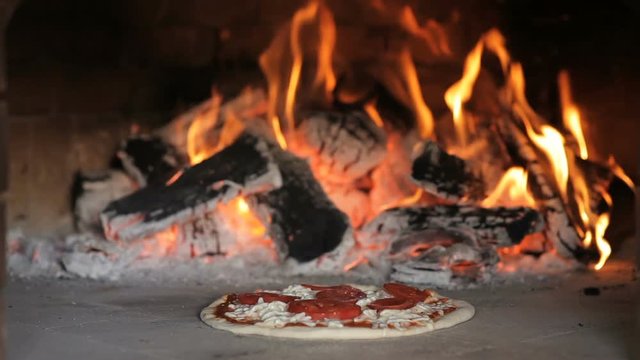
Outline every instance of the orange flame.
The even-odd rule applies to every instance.
[[[315,18],[320,4],[316,1],[311,1],[304,7],[300,9],[294,14],[291,25],[290,42],[291,52],[293,59],[290,76],[285,99],[285,114],[288,126],[287,130],[294,128],[294,107],[296,94],[300,78],[303,60],[303,54],[301,46],[300,35],[301,29],[304,25],[309,23]]]
[[[472,94],[474,84],[479,74],[483,48],[483,42],[480,40],[466,58],[462,78],[451,86],[444,94],[445,101],[452,112],[454,123],[458,138],[461,144],[465,144],[467,135],[466,125],[464,121],[463,108],[463,104],[469,100]]]
[[[608,163],[610,168],[614,175],[624,182],[629,188],[635,192],[635,187],[634,183],[631,179],[626,173],[622,167],[618,164],[613,156],[608,157]]]
[[[446,32],[441,25],[433,20],[427,21],[424,27],[420,26],[413,10],[410,6],[406,5],[402,8],[400,15],[400,25],[409,33],[418,38],[423,39],[433,54],[438,55],[446,55],[448,56],[452,54],[449,44]]]
[[[558,84],[560,99],[562,110],[563,122],[566,129],[569,130],[577,142],[579,149],[579,156],[583,159],[588,159],[588,150],[581,123],[581,117],[577,107],[572,99],[569,76],[568,71],[561,71],[558,76]]]
[[[238,254],[236,253],[244,252],[257,247],[272,247],[272,243],[267,234],[267,228],[259,218],[252,210],[246,199],[241,195],[234,198],[227,203],[219,203],[216,212],[223,217],[228,225],[234,232],[236,236],[236,243],[234,247],[226,250],[229,257]]]
[[[278,143],[281,148],[281,149],[286,150],[287,148],[287,144],[286,139],[281,129],[280,123],[280,119],[276,116],[275,115],[272,119],[271,123],[274,134]]]
[[[505,173],[492,193],[482,201],[481,205],[484,207],[493,207],[502,205],[517,206],[527,206],[531,207],[535,206],[535,201],[529,192],[527,186],[527,173],[522,167],[512,167],[505,172]]]
[[[332,63],[334,50],[336,41],[336,25],[332,13],[324,7],[322,7],[319,12],[319,20],[320,42],[318,47],[317,60],[317,70],[314,82],[314,86],[320,86],[320,84],[324,84],[324,88],[327,98],[330,98],[330,95],[336,85],[336,77],[334,72]]]
[[[214,91],[209,107],[195,118],[189,127],[187,135],[187,152],[192,166],[199,163],[213,154],[211,146],[206,137],[207,132],[214,127],[218,120],[222,98],[220,94]]]
[[[494,28],[485,33],[483,37],[487,49],[494,53],[498,58],[500,62],[503,72],[506,74],[508,70],[510,61],[511,61],[509,53],[506,48],[504,36],[502,35],[500,31]]]
[[[366,103],[363,108],[365,112],[366,112],[376,125],[376,126],[381,128],[384,127],[384,123],[382,118],[379,113],[373,101]]]
[[[431,111],[425,102],[423,96],[416,69],[409,50],[405,48],[399,55],[400,69],[408,90],[413,105],[413,109],[418,122],[418,128],[420,136],[424,139],[432,136],[434,128],[434,121]]]

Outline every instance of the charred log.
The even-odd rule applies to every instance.
[[[248,134],[243,134],[232,144],[212,157],[184,171],[181,177],[168,186],[160,185],[151,185],[131,195],[113,202],[102,212],[101,217],[104,230],[107,238],[129,241],[146,236],[167,228],[174,223],[182,223],[213,209],[219,202],[231,199],[239,194],[250,194],[279,187],[282,182],[281,176],[265,141]]]
[[[146,136],[133,136],[123,141],[120,148],[117,153],[117,157],[121,160],[124,169],[131,177],[137,181],[141,188],[148,185],[163,184],[179,171],[187,162],[185,158],[179,155],[175,148],[171,145],[156,137]]]
[[[327,180],[339,183],[351,182],[366,174],[383,160],[386,152],[386,138],[383,132],[365,113],[357,111],[344,112],[325,111],[327,112],[314,112],[304,116],[296,132],[295,152],[301,156],[310,157],[315,171],[327,176]]]
[[[272,148],[272,153],[282,176],[282,187],[273,190],[268,192],[255,195],[260,208],[259,214],[267,215],[270,219],[270,235],[281,253],[285,253],[290,257],[302,262],[309,261],[333,250],[347,237],[352,235],[348,217],[334,206],[316,180],[308,164],[303,160],[289,153],[276,148]]]
[[[484,198],[484,182],[474,174],[464,160],[456,156],[449,154],[437,144],[432,141],[427,141],[420,155],[414,160],[412,168],[412,178],[426,191],[440,198],[451,201],[458,201],[462,199],[471,200],[478,200]]]
[[[393,243],[400,240],[405,239],[411,235],[429,230],[438,230],[460,232],[465,233],[474,240],[476,247],[499,246],[508,246],[519,243],[526,235],[542,230],[543,222],[538,212],[532,209],[524,207],[507,208],[503,207],[491,208],[484,208],[468,205],[436,205],[438,206],[399,208],[391,209],[382,213],[364,227],[363,232],[363,240],[372,243]]]

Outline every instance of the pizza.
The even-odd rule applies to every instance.
[[[292,285],[280,291],[268,290],[261,290],[250,293],[228,294],[218,299],[201,311],[200,318],[211,327],[239,334],[261,335],[279,337],[309,339],[365,339],[414,335],[453,326],[466,321],[473,317],[475,311],[472,305],[464,301],[447,298],[429,289],[421,289],[397,283],[386,283],[382,288],[359,285],[340,285],[330,286],[303,284]]]

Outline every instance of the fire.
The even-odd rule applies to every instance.
[[[610,168],[615,176],[624,182],[629,188],[635,192],[635,186],[632,180],[631,179],[617,162],[613,156],[608,157],[608,163]]]
[[[141,258],[152,256],[167,256],[175,252],[180,235],[180,230],[179,226],[174,224],[166,229],[142,240],[142,250],[140,254]]]
[[[344,265],[343,269],[346,273],[347,272],[355,268],[360,265],[368,263],[369,261],[363,254],[359,254],[357,258],[354,260]]]
[[[422,138],[428,138],[432,136],[434,128],[434,123],[433,116],[431,111],[425,102],[423,96],[416,69],[409,50],[405,48],[399,55],[400,69],[408,90],[411,102],[413,106],[413,110],[417,119],[419,133]]]
[[[300,9],[294,14],[291,25],[290,38],[290,44],[293,61],[286,94],[285,105],[285,114],[288,126],[287,130],[293,129],[295,124],[294,119],[294,109],[296,94],[300,78],[303,60],[303,53],[301,45],[300,36],[301,28],[315,18],[317,14],[319,6],[319,2],[311,1],[304,7]]]
[[[281,149],[286,150],[287,148],[287,144],[286,139],[281,129],[280,123],[280,119],[276,116],[275,115],[272,119],[271,123],[274,134],[278,143],[281,148]]]
[[[448,89],[444,95],[445,101],[452,112],[454,124],[460,144],[464,145],[467,141],[467,131],[463,113],[463,106],[470,98],[472,94],[474,84],[479,74],[483,48],[483,42],[480,40],[466,58],[462,78]]]
[[[511,61],[509,53],[506,48],[504,36],[500,32],[500,31],[494,28],[490,30],[483,36],[485,44],[488,50],[492,51],[498,58],[500,62],[502,69],[505,74],[508,72],[508,68]]]
[[[558,76],[558,85],[561,105],[562,107],[562,112],[563,122],[566,129],[569,130],[577,142],[579,149],[579,156],[583,159],[588,159],[588,150],[585,138],[583,133],[580,114],[577,107],[573,102],[571,92],[569,76],[567,71],[561,71]]]
[[[384,122],[377,109],[374,102],[372,101],[373,102],[369,102],[364,105],[364,110],[369,116],[377,126],[381,128],[384,127]]]
[[[244,236],[245,237],[262,237],[267,233],[265,225],[260,220],[251,210],[249,205],[244,197],[238,196],[226,204],[220,204],[221,211],[230,217],[233,224],[233,228],[238,230],[239,234],[239,238]]]
[[[406,207],[414,205],[420,201],[424,192],[422,189],[418,189],[413,195],[403,198],[388,204],[386,204],[380,207],[380,212],[391,208],[400,207]]]
[[[567,186],[569,178],[569,172],[567,156],[564,146],[564,138],[558,130],[548,125],[542,125],[540,129],[541,134],[537,133],[527,121],[526,126],[527,133],[530,138],[536,145],[546,156],[551,164],[556,182],[559,188],[562,197],[566,202],[567,196]]]
[[[505,173],[492,193],[483,200],[481,204],[484,207],[507,206],[524,206],[535,207],[535,201],[529,192],[527,186],[527,172],[521,167],[512,167],[505,172]]]
[[[410,6],[407,5],[402,8],[399,19],[401,26],[408,32],[418,38],[423,39],[433,54],[438,55],[444,55],[448,56],[452,55],[447,36],[445,31],[440,24],[432,20],[427,21],[423,27],[420,26],[413,10]]]
[[[333,55],[336,39],[336,25],[332,13],[327,9],[322,7],[319,12],[318,17],[319,21],[320,43],[318,47],[317,60],[317,70],[314,85],[317,86],[324,84],[324,90],[327,98],[329,98],[336,85],[336,77],[333,68]]]
[[[596,245],[600,254],[600,259],[594,267],[596,271],[602,269],[607,260],[611,253],[611,248],[607,240],[604,239],[604,235],[607,228],[609,224],[610,219],[609,214],[605,213],[600,216],[597,221],[595,225],[594,234]]]
[[[205,111],[199,114],[193,121],[188,129],[187,138],[187,152],[190,160],[190,164],[194,165],[203,161],[214,153],[211,144],[205,135],[216,125],[219,117],[220,107],[222,100],[222,96],[214,90],[209,108]]]

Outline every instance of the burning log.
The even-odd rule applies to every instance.
[[[164,184],[184,166],[188,162],[185,158],[179,155],[175,148],[171,145],[156,137],[136,135],[129,138],[123,141],[120,148],[117,153],[117,157],[120,159],[125,170],[133,179],[135,179],[140,187],[157,184]]]
[[[506,143],[511,145],[512,155],[517,162],[524,164],[529,173],[529,186],[532,194],[545,220],[545,234],[552,243],[559,254],[569,257],[579,255],[582,249],[581,240],[571,220],[560,195],[545,171],[539,156],[530,140],[520,128],[509,118],[503,118],[499,122],[499,129]]]
[[[282,176],[282,187],[263,193],[255,195],[259,206],[261,215],[267,215],[271,219],[269,233],[280,253],[302,262],[309,261],[333,250],[342,242],[352,235],[348,217],[333,205],[314,176],[307,162],[289,153],[274,147],[272,153]]]
[[[169,185],[151,185],[131,195],[110,203],[100,216],[107,239],[130,241],[141,238],[165,229],[175,223],[182,223],[209,211],[222,201],[227,201],[240,194],[249,194],[280,187],[282,183],[281,176],[265,141],[248,134],[243,134],[232,144],[214,156],[186,170],[179,178]]]
[[[361,177],[379,164],[384,158],[386,151],[386,138],[383,132],[365,113],[357,111],[343,112],[325,111],[323,112],[313,112],[304,117],[296,132],[297,137],[295,152],[301,156],[310,157],[315,173],[330,181],[338,183],[351,182]]]
[[[504,208],[506,207],[485,208],[469,205],[435,205],[437,206],[399,208],[391,209],[382,213],[364,227],[361,240],[367,244],[381,244],[388,243],[392,244],[408,236],[428,230],[441,230],[463,232],[473,239],[476,247],[499,246],[510,246],[518,243],[527,235],[541,230],[543,223],[539,213],[531,208],[522,207]]]
[[[602,165],[590,160],[585,160],[575,156],[575,164],[579,170],[583,173],[588,185],[590,189],[589,193],[590,197],[590,206],[592,211],[599,214],[607,211],[608,204],[604,200],[603,194],[609,193],[608,192],[609,187],[614,179],[614,175],[609,166]]]
[[[479,200],[485,197],[484,182],[473,173],[467,163],[462,159],[456,156],[449,154],[437,144],[432,141],[427,141],[420,155],[414,160],[412,168],[412,178],[426,191],[440,198],[451,201],[468,200]]]

